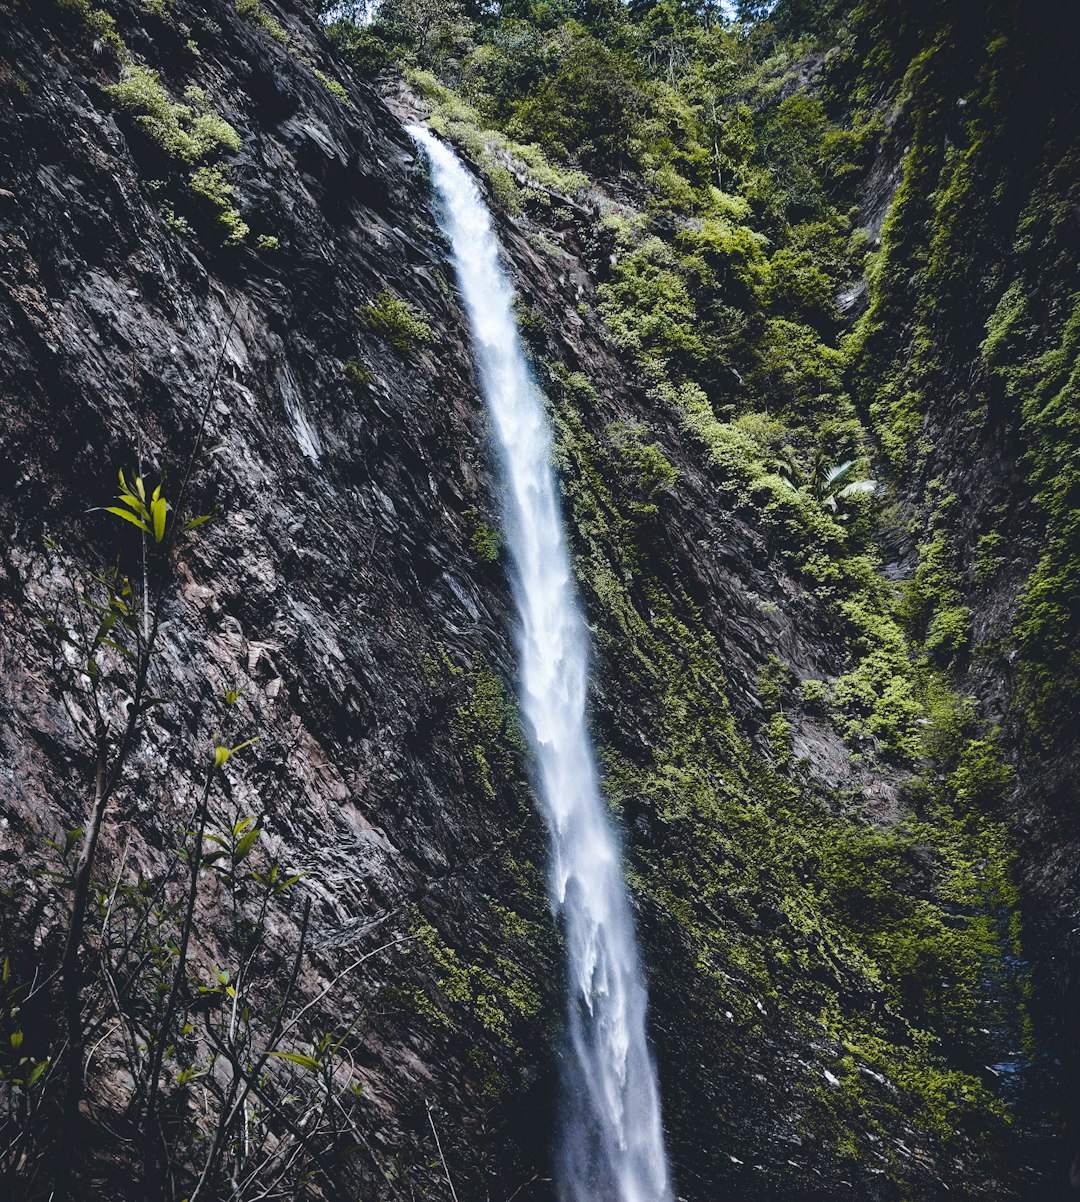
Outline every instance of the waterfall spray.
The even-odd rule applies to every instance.
[[[551,437],[543,400],[526,362],[513,314],[511,285],[502,265],[490,217],[475,181],[449,148],[420,126],[409,129],[430,162],[440,224],[447,236],[470,327],[480,386],[492,418],[503,483],[503,523],[511,560],[511,581],[519,618],[520,702],[537,763],[540,800],[550,835],[550,899],[564,927],[568,952],[567,1054],[563,1059],[561,1125],[558,1141],[557,1186],[561,1202],[671,1202],[655,1071],[645,1037],[646,994],[616,836],[605,810],[585,720],[588,648],[584,622],[576,597],[551,456]]]

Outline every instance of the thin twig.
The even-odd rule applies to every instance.
[[[520,1195],[523,1190],[536,1183],[549,1183],[552,1178],[542,1177],[537,1173],[530,1179],[522,1183],[506,1200],[506,1202],[513,1202]]]
[[[425,1104],[429,1121],[435,1140],[439,1156],[454,1202],[458,1202],[456,1191],[443,1152],[440,1139],[434,1123],[433,1116],[430,1103],[425,1100]]]

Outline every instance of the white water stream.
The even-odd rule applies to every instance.
[[[513,312],[511,285],[504,271],[490,218],[476,183],[450,149],[420,126],[409,130],[430,161],[438,219],[451,245],[453,262],[468,316],[480,385],[491,415],[502,468],[504,529],[512,565],[511,579],[519,617],[520,701],[537,762],[539,791],[551,842],[550,897],[565,930],[568,953],[568,1049],[563,1058],[561,1122],[557,1158],[557,1188],[561,1202],[671,1202],[656,1077],[645,1033],[646,993],[623,875],[619,845],[603,803],[585,720],[588,650],[584,621],[575,594],[551,455],[551,437],[543,400],[525,360]]]

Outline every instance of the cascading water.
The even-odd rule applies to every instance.
[[[492,417],[502,466],[504,525],[512,563],[512,583],[519,615],[521,703],[538,764],[540,795],[551,840],[550,896],[564,926],[568,951],[568,1052],[562,1069],[564,1100],[558,1157],[558,1193],[563,1202],[669,1202],[671,1195],[656,1078],[645,1034],[646,995],[617,841],[605,810],[585,721],[588,648],[583,619],[575,595],[551,456],[551,438],[543,401],[524,357],[512,309],[512,288],[503,269],[490,218],[476,183],[451,150],[422,127],[409,131],[426,153],[432,169],[439,221],[448,238],[470,325],[479,382]]]

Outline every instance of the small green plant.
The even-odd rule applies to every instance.
[[[235,129],[211,108],[204,90],[189,86],[184,93],[186,105],[172,102],[157,73],[143,66],[128,66],[119,82],[106,86],[106,91],[121,109],[133,114],[136,124],[173,159],[193,168],[187,179],[190,192],[208,202],[216,211],[218,223],[223,228],[225,244],[234,245],[245,239],[250,230],[233,202],[234,190],[228,179],[227,167],[215,161],[222,153],[239,151],[242,142]],[[187,221],[174,215],[169,222],[179,229],[179,221]]]
[[[234,189],[228,181],[225,169],[219,166],[203,166],[196,169],[190,177],[189,185],[192,192],[208,201],[217,210],[217,219],[225,232],[226,245],[236,245],[242,241],[251,230],[233,203]]]
[[[371,371],[363,366],[358,362],[354,360],[345,361],[344,370],[347,379],[354,384],[361,386],[366,386],[371,382],[373,375]]]
[[[95,9],[88,0],[55,0],[59,7],[74,12],[80,17],[87,32],[111,50],[121,62],[129,62],[130,53],[117,29],[115,19],[108,13],[101,9]]]
[[[187,236],[193,232],[190,223],[183,217],[177,214],[172,205],[166,203],[161,206],[160,211],[168,225],[179,234]]]
[[[348,107],[352,107],[351,102],[345,89],[337,80],[327,75],[320,70],[316,68],[313,71],[315,76],[323,86],[328,91],[337,99],[342,103]]]
[[[416,309],[405,301],[384,290],[370,303],[359,308],[357,312],[368,328],[377,334],[396,350],[404,354],[412,352],[418,345],[431,343],[435,338],[430,326],[425,322]]]
[[[479,522],[471,538],[471,544],[477,560],[482,563],[493,563],[498,559],[501,549],[502,542],[500,533],[497,528],[486,523]]]
[[[284,46],[287,42],[287,35],[285,30],[277,20],[263,8],[259,0],[235,0],[235,6],[237,11],[250,22],[263,30],[278,43]]]
[[[210,108],[206,95],[201,89],[191,85],[185,92],[186,104],[178,104],[170,100],[157,72],[145,67],[135,65],[126,68],[122,78],[116,84],[106,85],[105,90],[119,107],[134,114],[136,123],[171,156],[193,166],[222,151],[238,151],[242,143],[235,129]]]

